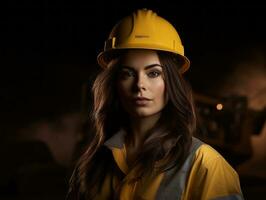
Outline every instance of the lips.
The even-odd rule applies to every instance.
[[[136,101],[138,101],[138,100],[142,101],[143,100],[149,101],[151,100],[145,97],[137,97],[133,99]]]
[[[134,104],[137,106],[145,106],[152,100],[144,97],[137,97],[133,99]]]

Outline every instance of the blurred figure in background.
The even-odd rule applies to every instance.
[[[38,119],[26,120],[29,116],[25,113],[21,113],[14,111],[8,118],[5,131],[11,130],[4,134],[8,134],[1,143],[0,154],[3,161],[1,165],[0,199],[64,199],[67,188],[69,173],[72,169],[72,165],[78,153],[80,144],[83,138],[82,133],[84,126],[83,116],[80,112],[73,110],[68,112],[66,109],[60,113],[50,113],[51,116],[46,116]],[[15,119],[20,119],[21,122],[15,121]],[[37,113],[40,114],[38,109]]]
[[[73,157],[75,152],[76,146],[81,140],[82,138],[81,130],[82,126],[81,122],[81,117],[79,113],[65,113],[65,114],[57,118],[53,121],[49,121],[43,120],[30,125],[27,129],[20,130],[20,137],[25,140],[38,141],[42,142],[46,144],[54,160],[60,165],[66,167],[70,167],[72,162]]]

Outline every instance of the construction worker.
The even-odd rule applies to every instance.
[[[173,200],[181,199],[185,200],[226,199],[243,199],[238,176],[236,172],[221,155],[210,146],[192,136],[195,131],[196,118],[191,90],[182,75],[190,66],[189,60],[184,54],[184,48],[176,29],[166,20],[151,10],[141,9],[136,11],[131,15],[124,18],[115,25],[105,43],[104,51],[98,55],[98,63],[103,69],[96,79],[93,86],[94,108],[92,115],[94,122],[94,138],[80,159],[70,181],[70,187],[67,199],[92,199],[103,200],[107,199],[134,200]]]

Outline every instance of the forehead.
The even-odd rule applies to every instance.
[[[131,49],[133,50],[128,50],[123,56],[121,60],[121,65],[123,65],[131,67],[135,69],[139,69],[146,68],[144,67],[153,64],[160,64],[159,58],[157,53],[153,50],[149,50]]]

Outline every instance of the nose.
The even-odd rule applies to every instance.
[[[147,90],[146,89],[146,81],[144,75],[138,74],[138,76],[136,78],[136,83],[134,84],[137,91]]]

